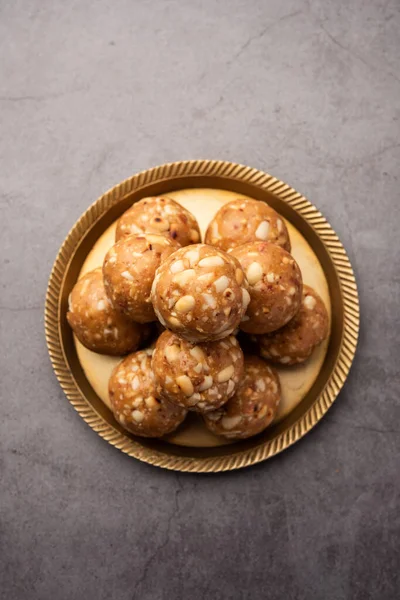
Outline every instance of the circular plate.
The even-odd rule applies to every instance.
[[[241,468],[264,460],[284,450],[310,431],[330,407],[345,382],[355,354],[359,328],[359,306],[357,288],[351,264],[339,239],[324,217],[307,199],[283,182],[265,173],[246,166],[220,161],[199,160],[167,164],[140,173],[124,181],[99,198],[78,220],[67,236],[58,254],[51,273],[46,297],[45,314],[46,339],[54,371],[69,400],[85,421],[100,435],[110,443],[129,455],[151,464],[173,470],[197,472],[214,472]],[[216,447],[191,447],[171,444],[166,441],[134,437],[120,427],[107,407],[89,384],[79,360],[71,331],[66,320],[69,293],[76,281],[87,256],[101,234],[134,202],[144,197],[191,188],[211,188],[229,191],[267,202],[300,232],[317,256],[327,279],[332,310],[331,334],[324,362],[310,390],[290,414],[255,438]]]

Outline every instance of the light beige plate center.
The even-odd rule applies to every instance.
[[[278,367],[282,388],[282,401],[276,418],[278,422],[296,407],[311,387],[317,377],[323,363],[328,344],[328,339],[313,354],[305,364],[290,368]],[[208,224],[218,209],[225,203],[238,197],[237,193],[215,189],[187,189],[168,193],[168,196],[178,201],[195,215],[199,223],[203,236]],[[304,283],[313,287],[323,299],[330,315],[330,301],[327,281],[318,259],[305,239],[290,223],[286,221],[292,243],[292,253],[301,268]],[[122,359],[96,354],[86,349],[75,339],[78,357],[88,380],[99,397],[109,406],[108,389],[108,382],[112,369]],[[209,447],[229,443],[207,431],[200,417],[193,415],[175,432],[166,438],[170,443],[195,447]],[[113,244],[116,224],[114,222],[98,240],[86,259],[80,272],[80,276],[93,269],[102,265],[105,254]]]

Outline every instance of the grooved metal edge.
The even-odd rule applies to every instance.
[[[303,437],[323,416],[332,404],[345,382],[355,354],[359,328],[359,303],[356,283],[353,271],[345,250],[336,234],[323,216],[307,199],[285,183],[256,169],[224,161],[195,160],[165,164],[137,174],[114,187],[93,203],[74,225],[61,247],[50,275],[45,304],[45,332],[48,349],[53,368],[61,386],[72,405],[91,428],[112,445],[131,456],[155,466],[173,470],[192,472],[214,472],[237,469],[260,462],[282,451]],[[59,323],[59,306],[62,281],[70,259],[76,246],[90,227],[112,206],[129,193],[151,183],[170,178],[195,175],[219,176],[250,183],[277,196],[289,204],[311,224],[329,252],[338,274],[344,300],[344,332],[340,352],[334,368],[322,392],[312,407],[295,423],[275,438],[253,449],[241,451],[228,456],[199,458],[173,456],[145,447],[115,429],[98,415],[78,390],[63,353]]]

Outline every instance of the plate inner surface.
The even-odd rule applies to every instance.
[[[323,364],[329,340],[327,340],[315,350],[311,358],[304,364],[289,368],[278,367],[282,388],[282,399],[275,423],[282,421],[302,400],[314,383]],[[167,194],[191,211],[197,219],[203,236],[210,220],[223,204],[244,195],[221,189],[194,188],[174,191]],[[285,220],[290,236],[292,247],[292,253],[301,268],[304,283],[313,287],[323,299],[331,317],[331,305],[326,277],[316,255],[300,232],[289,222]],[[85,348],[74,338],[79,361],[90,384],[102,401],[109,407],[108,382],[112,369],[122,359],[97,354]],[[178,430],[163,439],[174,445],[200,448],[219,446],[232,443],[210,433],[205,427],[200,417],[192,413]],[[113,223],[98,239],[84,261],[79,277],[102,265],[105,254],[114,243],[114,239],[116,223]]]

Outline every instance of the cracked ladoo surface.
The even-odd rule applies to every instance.
[[[214,341],[231,335],[239,325],[250,300],[245,277],[238,261],[232,256],[214,247],[202,244],[198,244],[178,250],[164,261],[157,271],[152,288],[152,299],[154,310],[162,325],[190,341]]]
[[[238,389],[232,398],[219,410],[203,415],[204,421],[208,429],[214,433],[229,439],[244,439],[258,434],[271,424],[276,414],[280,400],[280,386],[278,373],[260,358],[255,356],[246,356],[244,363],[244,375],[239,384]]]
[[[301,307],[293,319],[282,328],[269,334],[254,336],[256,343],[258,343],[261,356],[271,361],[289,366],[301,363],[308,359],[315,348],[327,338],[329,331],[329,319],[327,310],[321,298],[310,286],[304,285]]]
[[[167,257],[179,248],[179,243],[162,235],[154,234],[129,235],[121,239],[108,251],[103,264],[103,274],[106,293],[114,306],[134,321],[141,323],[145,323],[157,320],[150,297],[151,289],[156,270]]]
[[[302,292],[302,276],[299,266],[292,256],[282,248],[267,242],[253,242],[232,249],[231,255],[236,257],[240,263],[246,276],[249,285],[248,289],[251,299],[246,313],[239,327],[247,333],[261,334],[273,331],[282,327],[295,316],[300,307]]]
[[[279,214],[264,202],[243,198],[239,198],[222,206],[211,221],[206,231],[205,242],[226,251],[249,242],[258,241],[267,241],[278,245],[290,252],[291,246],[289,236],[285,222]]]
[[[69,302],[69,309],[67,313],[67,319],[76,336],[85,347],[97,353],[115,356],[120,356],[136,350],[148,332],[148,327],[133,322],[113,307],[107,296],[104,285],[101,268],[97,268],[83,276],[75,285],[70,295]]]
[[[175,240],[182,246],[186,246],[200,241],[200,230],[196,219],[190,212],[178,203],[170,198],[166,197],[148,197],[137,202],[121,216],[117,223],[116,236],[116,241],[128,235],[133,234],[152,233],[165,235],[171,239]]]
[[[185,409],[173,404],[162,398],[158,395],[155,387],[154,378],[151,366],[151,357],[154,350],[149,349],[130,354],[114,370],[109,381],[109,395],[112,408],[116,420],[127,430],[142,437],[161,437],[173,431],[183,422],[187,413]]]
[[[192,343],[169,331],[165,331],[158,339],[153,356],[152,365],[155,376],[157,393],[161,396],[182,407],[202,413],[215,410],[224,404],[235,392],[243,373],[243,354],[235,337],[230,336],[222,340],[200,344]]]

